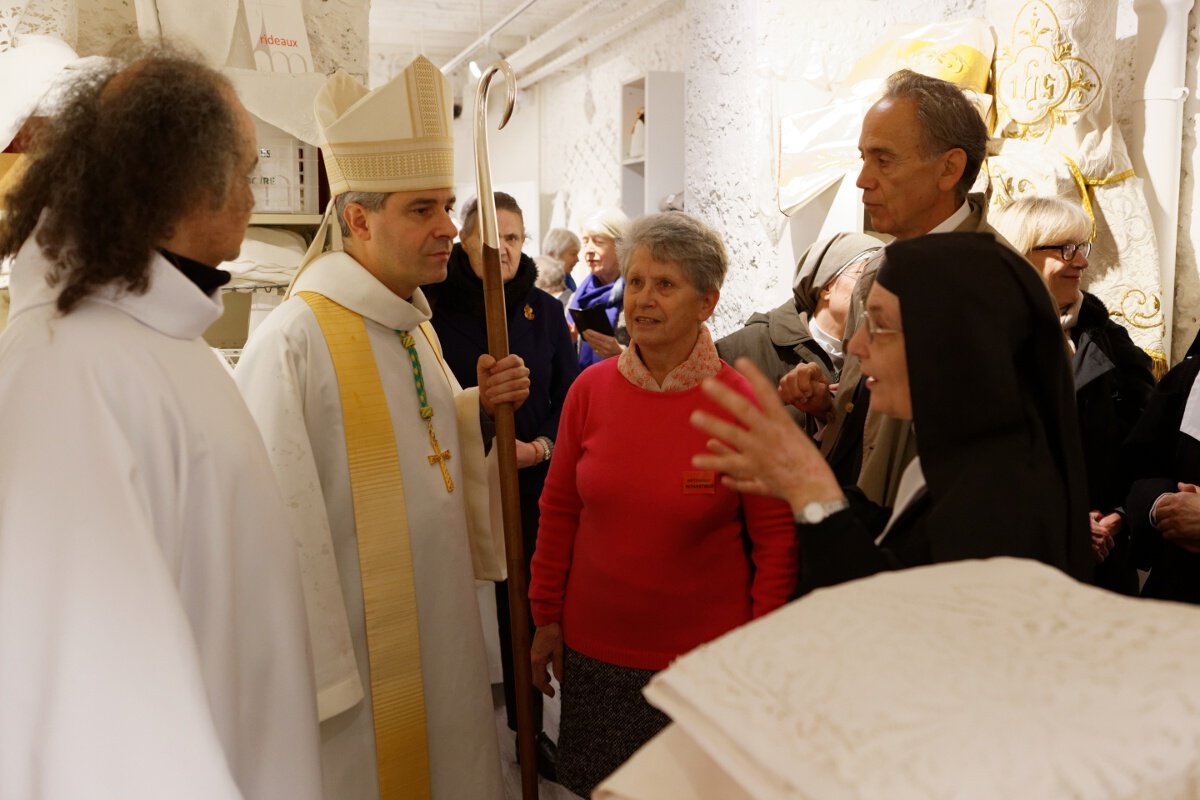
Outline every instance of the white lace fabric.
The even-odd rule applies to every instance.
[[[682,657],[650,683],[646,697],[674,718],[673,737],[682,729],[705,759],[713,761],[752,797],[838,800],[842,798],[1113,799],[1200,798],[1200,608],[1128,598],[1085,586],[1042,564],[1014,558],[946,564],[882,574],[817,592]],[[674,797],[712,797],[701,787]],[[654,741],[633,760],[654,757]],[[599,797],[639,797],[624,791]]]

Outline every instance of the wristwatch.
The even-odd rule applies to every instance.
[[[825,502],[812,501],[804,505],[795,518],[796,523],[814,525],[820,523],[830,516],[849,507],[849,502],[844,498]]]

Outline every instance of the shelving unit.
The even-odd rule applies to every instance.
[[[658,211],[659,203],[666,196],[684,189],[684,75],[677,72],[648,72],[644,76],[623,84],[619,158],[621,165],[621,195],[623,211],[631,218]],[[630,153],[631,134],[639,109],[645,109],[643,148],[640,155]]]

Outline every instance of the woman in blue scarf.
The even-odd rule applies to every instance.
[[[579,352],[579,364],[582,369],[621,353],[629,340],[622,314],[624,288],[617,256],[617,243],[624,237],[629,219],[618,209],[606,209],[594,213],[583,225],[583,255],[590,273],[580,284],[569,304],[570,309],[603,308],[616,336],[608,335],[596,330],[582,330]]]

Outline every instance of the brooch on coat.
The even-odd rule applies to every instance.
[[[523,311],[524,315],[527,320],[534,320],[535,316],[534,312],[532,308],[529,304],[525,304]]]

